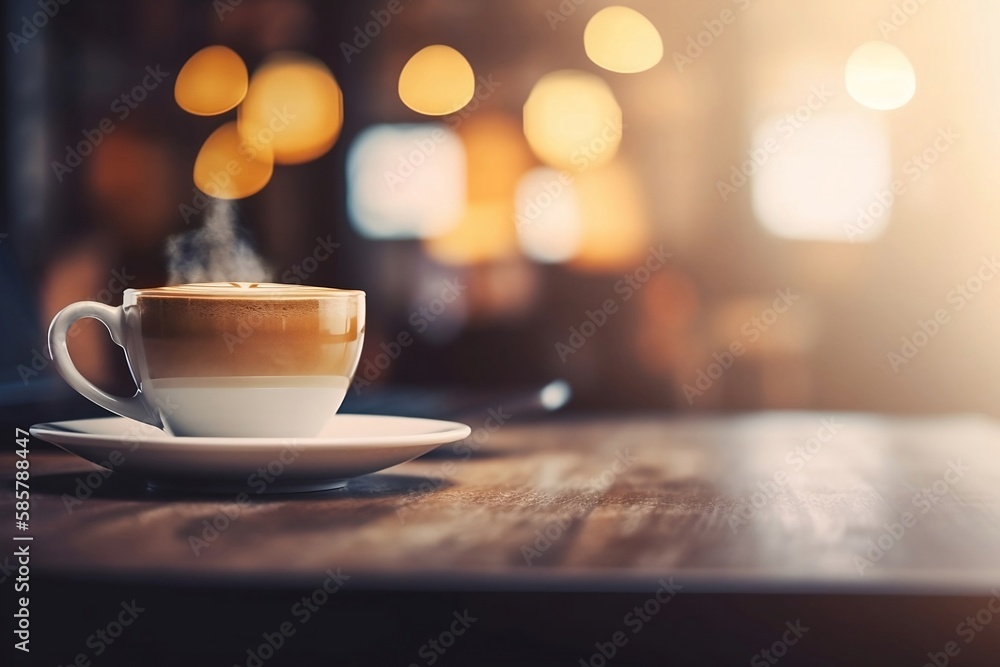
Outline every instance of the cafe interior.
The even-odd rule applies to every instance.
[[[729,665],[777,642],[815,664],[899,664],[857,615],[883,619],[915,663],[934,660],[952,638],[970,660],[1000,647],[995,624],[967,646],[953,627],[980,606],[1000,558],[999,417],[1000,189],[991,184],[1000,155],[999,4],[983,0],[941,1],[651,0],[251,0],[104,2],[17,0],[7,3],[4,96],[6,209],[0,246],[4,316],[0,394],[4,425],[103,416],[55,373],[44,337],[54,314],[75,301],[121,305],[125,290],[191,283],[283,283],[362,290],[368,295],[364,349],[341,411],[480,421],[479,407],[514,406],[515,428],[502,430],[467,465],[491,465],[489,494],[459,474],[429,494],[452,504],[426,513],[482,510],[487,495],[515,513],[557,484],[559,466],[523,482],[516,472],[536,453],[580,464],[592,442],[635,437],[668,473],[647,472],[611,500],[617,539],[591,551],[594,512],[550,571],[522,561],[519,540],[503,559],[474,555],[492,544],[488,518],[457,532],[406,522],[374,528],[369,503],[395,503],[407,493],[360,478],[355,496],[284,497],[289,518],[331,507],[309,530],[336,530],[384,576],[369,592],[345,596],[344,621],[404,597],[391,624],[337,633],[347,664],[369,662],[427,608],[458,609],[476,594],[490,640],[456,638],[455,664],[645,664],[651,659]],[[960,452],[984,477],[954,485],[912,544],[900,548],[882,586],[844,572],[815,544],[802,549],[801,531],[814,531],[831,551],[853,534],[830,516],[859,517],[872,540],[899,512],[877,513],[863,494],[823,516],[816,504],[840,502],[873,475],[876,496],[908,498]],[[864,425],[813,476],[805,524],[778,512],[781,529],[735,530],[710,490],[731,479],[770,479],[772,449],[807,441],[825,415]],[[176,614],[185,606],[163,581],[182,582],[205,609],[225,598],[230,631],[281,606],[271,574],[285,566],[232,553],[223,566],[241,575],[243,602],[189,571],[150,565],[140,587]],[[608,655],[617,602],[644,590],[634,577],[674,573],[704,595],[686,608],[682,588],[660,633],[670,648],[644,634]],[[125,357],[98,321],[84,320],[67,344],[80,373],[111,395],[136,391]],[[72,539],[42,570],[84,597],[96,581],[74,575],[69,558],[100,559]],[[59,499],[74,483],[57,475],[37,492],[56,507],[48,543],[55,551],[61,527],[88,514],[63,511]],[[207,508],[212,498],[141,496],[105,487],[102,502]],[[280,650],[273,663],[312,664],[331,651],[315,627],[309,640]],[[207,634],[183,650],[249,665],[246,651],[226,653]],[[823,617],[796,647],[779,629],[822,607]],[[39,636],[52,636],[68,662],[88,633],[61,633],[39,621]],[[676,562],[664,560],[714,520],[721,531]],[[393,659],[431,665],[412,640]],[[582,583],[573,564],[612,576]],[[428,568],[445,582],[427,591],[418,582]],[[907,467],[931,460],[929,477],[907,477]],[[138,544],[152,516],[141,521],[123,544]],[[651,502],[663,511],[651,525],[639,521]],[[777,566],[758,578],[746,573],[768,558]],[[265,518],[253,519],[256,533],[281,532]],[[336,551],[315,533],[301,545]],[[641,534],[662,536],[656,547],[632,543]],[[135,640],[132,657],[163,636]],[[141,584],[118,577],[115,596]],[[51,616],[74,628],[70,610]],[[311,561],[293,574],[325,571]],[[868,643],[854,654],[844,636]],[[247,537],[240,548],[269,550]],[[507,617],[534,618],[527,630]],[[766,439],[770,449],[739,448]]]

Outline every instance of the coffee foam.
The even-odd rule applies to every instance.
[[[284,298],[317,297],[327,298],[340,296],[347,297],[365,295],[361,291],[332,288],[261,282],[212,282],[210,283],[198,283],[134,290],[137,295],[146,295],[158,297],[171,296],[209,298],[213,297],[251,299],[259,297],[276,296]]]

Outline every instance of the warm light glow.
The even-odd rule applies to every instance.
[[[501,199],[512,201],[518,181],[524,172],[535,163],[518,123],[509,116],[486,112],[478,112],[467,119],[460,127],[458,131],[466,150],[468,175],[468,197],[470,201],[483,201]]]
[[[513,255],[516,245],[513,205],[508,201],[491,201],[489,202],[469,202],[464,215],[458,224],[443,235],[426,240],[423,245],[429,255],[444,264],[465,265],[483,263]]]
[[[475,88],[475,77],[471,66],[464,56],[453,48],[443,45],[432,45],[422,49],[412,56],[401,71],[398,86],[399,97],[406,106],[419,113],[436,116],[454,113],[469,103],[473,96]]]
[[[648,251],[649,237],[648,222],[641,192],[636,174],[623,162],[615,161],[598,169],[590,170],[576,176],[574,184],[579,201],[582,231],[579,251],[571,264],[581,269],[597,271],[630,270],[636,268]]]
[[[466,174],[464,149],[458,136],[445,126],[437,124],[411,124],[407,125],[378,125],[370,127],[360,134],[351,147],[347,158],[348,210],[353,226],[367,238],[418,238],[439,235],[450,229],[462,218],[465,206]]]
[[[425,242],[424,246],[429,255],[444,264],[465,265],[489,262],[516,255],[516,243],[514,197],[518,178],[533,164],[533,159],[516,122],[503,115],[484,112],[469,117],[457,130],[465,149],[467,172],[467,210],[459,223],[449,231]]]
[[[570,259],[576,254],[581,242],[581,211],[573,179],[568,173],[541,166],[525,174],[517,188],[516,201],[516,221],[518,238],[524,254],[538,262],[551,263],[563,262]]]
[[[588,21],[584,34],[584,43],[587,56],[597,65],[613,72],[624,73],[633,73],[645,71],[659,63],[663,55],[663,46],[661,38],[656,28],[644,15],[633,9],[621,6],[610,6],[599,11]]]
[[[195,185],[204,193],[220,199],[235,199],[247,197],[261,190],[270,180],[273,170],[273,157],[268,146],[253,147],[243,141],[234,122],[229,122],[218,128],[207,138],[199,152],[194,164],[193,177]]]
[[[336,141],[343,123],[343,101],[340,87],[327,67],[318,60],[299,55],[282,54],[266,61],[254,74],[250,81],[246,98],[239,110],[239,130],[249,143],[266,143],[272,146],[276,164],[296,164],[310,161],[326,153]]]
[[[896,196],[891,190],[890,149],[885,129],[867,114],[840,114],[814,118],[802,126],[751,176],[753,209],[762,225],[776,235],[789,238],[834,241],[870,241],[879,236],[887,223],[889,210]],[[763,123],[756,134],[754,152],[766,153],[763,143],[773,135],[774,119]]]
[[[539,158],[553,167],[581,171],[608,162],[617,152],[622,137],[622,112],[611,90],[603,80],[594,75],[578,71],[564,70],[547,74],[535,84],[524,106],[524,133],[531,148]]]
[[[846,88],[851,97],[864,106],[877,110],[892,110],[903,106],[911,100],[916,90],[916,81],[914,69],[906,55],[895,46],[885,42],[873,41],[862,45],[855,50],[848,59],[845,70]]]
[[[214,115],[223,113],[234,108],[243,100],[248,88],[248,74],[246,66],[240,56],[232,50],[223,46],[210,46],[199,51],[190,57],[177,75],[174,90],[175,100],[179,106],[190,113],[198,115]]]

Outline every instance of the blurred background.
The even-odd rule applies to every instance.
[[[368,339],[355,395],[386,386],[494,388],[536,386],[561,378],[573,387],[575,409],[733,410],[795,408],[901,412],[1000,411],[1000,357],[995,348],[1000,298],[995,255],[1000,236],[1000,190],[993,185],[1000,145],[998,3],[966,1],[628,0],[624,12],[601,0],[383,0],[336,3],[300,0],[238,0],[99,3],[17,0],[6,3],[4,103],[6,203],[0,244],[3,326],[0,400],[9,411],[48,401],[79,401],[50,368],[43,335],[53,314],[72,301],[91,299],[118,305],[123,290],[182,281],[198,258],[172,259],[167,249],[198,255],[203,244],[242,253],[225,280],[259,279],[361,289],[369,293]],[[239,118],[241,133],[257,107],[282,104],[283,97],[321,109],[302,146],[274,156],[259,172],[247,168],[216,201],[196,187],[196,161],[232,149],[215,130]],[[134,391],[122,355],[96,321],[85,321],[70,344],[80,369],[98,384],[119,394]],[[311,69],[326,97],[303,101],[300,88],[268,88],[265,74],[276,66]],[[196,116],[177,103],[231,93],[241,102],[240,59],[251,76],[240,110]],[[186,80],[179,72],[201,48],[222,45],[239,55],[191,62]],[[209,239],[212,218],[229,225]]]

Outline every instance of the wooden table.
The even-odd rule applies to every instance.
[[[790,663],[905,656],[915,665],[954,642],[963,664],[1000,653],[1000,618],[966,640],[959,623],[993,604],[1000,613],[1000,424],[982,417],[890,418],[849,414],[777,413],[683,419],[644,416],[506,424],[489,433],[486,413],[468,420],[479,439],[350,483],[345,491],[275,497],[254,494],[241,508],[233,498],[166,494],[110,476],[80,503],[69,500],[94,466],[33,441],[32,566],[41,587],[39,634],[56,626],[67,631],[49,635],[53,659],[67,661],[86,649],[84,628],[108,616],[122,599],[145,596],[150,621],[123,637],[114,651],[119,658],[149,656],[147,647],[181,631],[190,652],[212,652],[221,664],[248,664],[246,649],[287,619],[298,631],[280,651],[300,664],[326,664],[332,651],[346,664],[363,664],[376,651],[390,651],[400,663],[431,664],[421,644],[447,627],[452,614],[468,609],[478,619],[439,664],[532,659],[541,664],[600,664],[602,647],[618,661],[750,661],[784,637],[798,620],[810,630],[786,649]],[[341,585],[307,625],[299,626],[289,604],[317,589]],[[12,503],[12,456],[3,455],[4,501]],[[626,613],[644,605],[649,619],[640,623]]]

